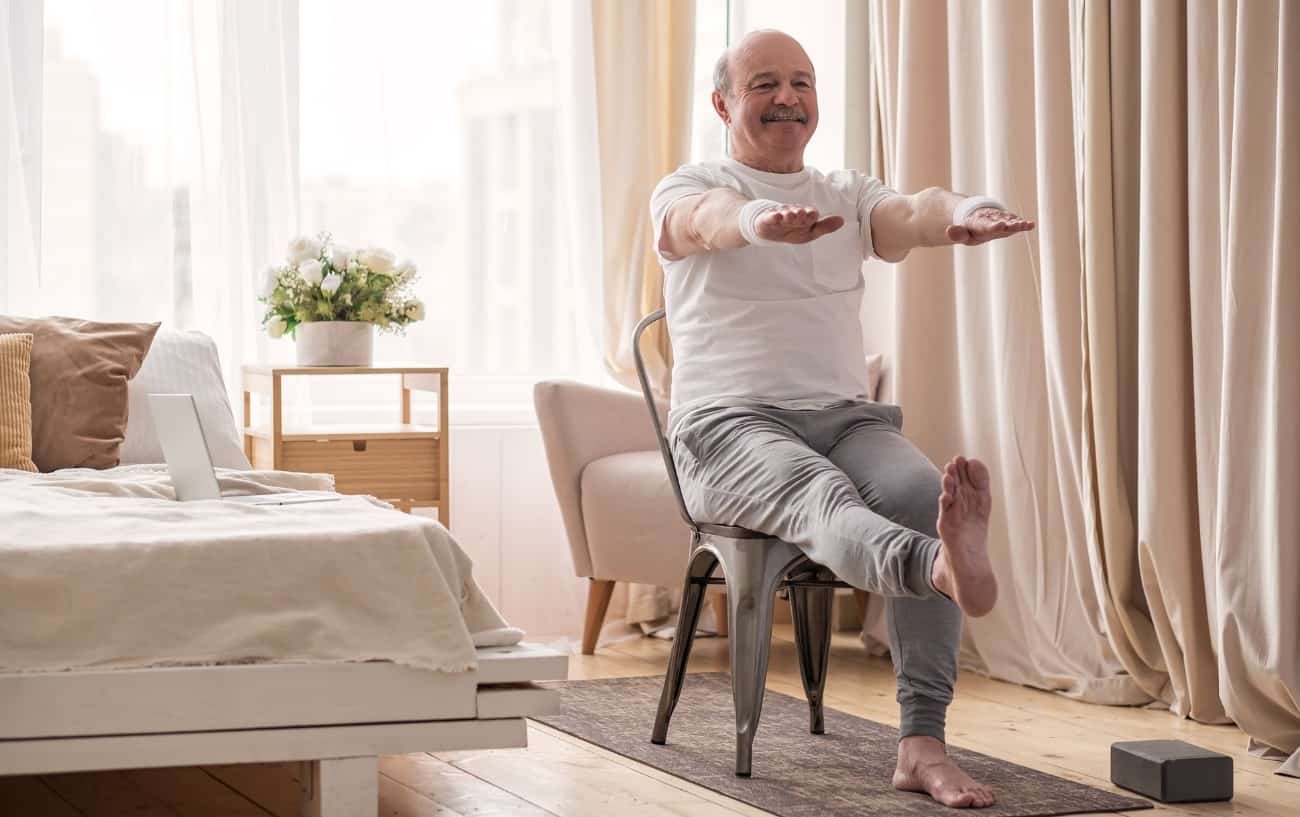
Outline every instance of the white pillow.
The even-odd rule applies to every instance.
[[[241,434],[236,424],[222,376],[217,348],[213,340],[202,333],[160,329],[157,334],[139,372],[128,384],[128,423],[121,454],[121,464],[160,463],[164,460],[149,407],[148,395],[152,393],[190,393],[194,396],[206,440],[215,466],[250,471],[251,466],[244,454]]]

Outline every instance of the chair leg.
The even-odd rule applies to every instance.
[[[752,747],[761,712],[769,657],[775,592],[782,577],[798,553],[793,547],[781,548],[779,541],[765,540],[715,540],[727,581],[729,608],[729,647],[732,686],[736,718],[736,776],[749,777],[752,769]]]
[[[670,720],[680,695],[685,676],[688,661],[708,585],[698,580],[710,578],[717,565],[717,557],[709,550],[695,550],[689,562],[674,638],[652,735],[652,743],[661,745],[665,743]]]
[[[824,734],[824,691],[827,673],[831,635],[831,623],[833,607],[833,588],[791,587],[791,608],[794,627],[795,641],[803,684],[810,709],[810,733],[815,734]]]
[[[615,585],[614,580],[601,580],[591,579],[589,585],[586,612],[582,642],[582,655],[593,655]]]

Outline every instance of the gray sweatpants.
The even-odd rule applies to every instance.
[[[780,409],[755,403],[694,409],[674,421],[671,437],[675,463],[689,512],[699,521],[742,526],[791,542],[853,586],[887,596],[889,634],[901,708],[900,736],[925,735],[944,740],[945,714],[953,695],[962,618],[958,607],[934,588],[930,576],[940,546],[936,526],[942,475],[901,432],[902,410],[890,404],[853,402],[817,410]]]

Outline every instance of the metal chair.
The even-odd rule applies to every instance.
[[[810,733],[824,733],[823,699],[830,644],[830,629],[834,587],[848,587],[827,569],[809,560],[796,546],[765,534],[735,526],[695,522],[686,508],[672,456],[654,402],[639,345],[645,329],[666,315],[661,308],[642,319],[634,331],[633,344],[637,373],[681,515],[691,530],[691,545],[676,631],[652,736],[652,743],[664,745],[672,715],[681,692],[686,668],[707,586],[722,583],[727,588],[730,670],[736,718],[736,776],[747,777],[751,775],[753,742],[761,713],[769,655],[775,593],[782,588],[789,589],[796,646],[804,689],[810,708]],[[712,574],[719,565],[725,578],[714,578]]]

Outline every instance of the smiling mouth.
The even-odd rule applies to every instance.
[[[807,124],[807,115],[801,112],[793,109],[784,109],[764,114],[761,118],[762,123],[783,122],[797,122],[801,124]]]

